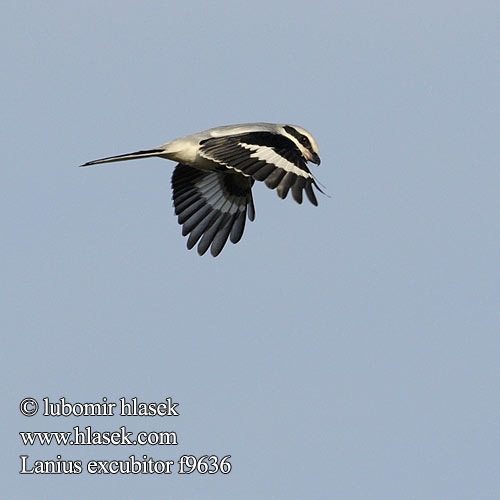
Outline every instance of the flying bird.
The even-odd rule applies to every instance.
[[[254,221],[255,211],[252,195],[252,187],[255,181],[263,181],[270,189],[276,189],[278,196],[284,200],[290,190],[296,202],[302,203],[304,191],[312,205],[318,205],[313,186],[322,193],[307,165],[308,161],[320,165],[318,145],[313,136],[303,128],[295,125],[263,123],[251,123],[218,127],[174,140],[152,149],[98,159],[85,163],[82,167],[98,164],[152,157],[164,158],[177,162],[171,180],[174,210],[182,227],[182,236],[188,236],[187,246],[190,250],[198,243],[197,251],[202,256],[209,248],[214,257],[220,253],[228,239],[235,244],[242,238],[246,219]]]

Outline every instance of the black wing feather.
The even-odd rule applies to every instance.
[[[281,134],[262,131],[223,137],[213,137],[200,142],[200,155],[231,170],[239,172],[256,180],[265,182],[270,189],[277,189],[278,196],[285,198],[291,188],[293,197],[298,203],[302,203],[302,193],[304,189],[310,201],[316,206],[317,202],[312,186],[317,187],[304,157],[293,141]]]
[[[249,177],[229,169],[222,171],[212,171],[199,169],[178,163],[172,176],[172,182],[174,209],[182,228],[182,235],[188,236],[187,247],[191,250],[198,242],[198,252],[201,256],[210,248],[212,256],[216,256],[221,252],[229,238],[234,244],[241,239],[244,230],[246,215],[252,221],[254,217],[254,209],[251,188],[254,181]]]

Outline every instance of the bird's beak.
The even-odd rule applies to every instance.
[[[318,165],[320,165],[321,161],[317,153],[314,153],[311,158],[310,161]]]

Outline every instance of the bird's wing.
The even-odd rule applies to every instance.
[[[188,250],[193,248],[199,240],[198,253],[202,256],[210,246],[212,256],[217,256],[221,251],[229,237],[232,243],[236,243],[241,239],[244,230],[246,217],[253,222],[255,213],[251,190],[254,181],[247,176],[229,171],[223,172],[202,170],[178,163],[172,176],[173,201],[175,212],[182,227],[183,236],[189,235],[187,243]]]
[[[304,189],[310,201],[316,206],[318,203],[312,186],[321,191],[314,180],[305,160],[300,151],[292,141],[280,134],[269,132],[260,131],[222,137],[211,137],[200,142],[199,155],[218,164],[241,173],[258,181],[264,181],[269,188],[276,189],[280,198],[285,198],[291,188],[293,197],[298,203],[302,203],[302,194]]]

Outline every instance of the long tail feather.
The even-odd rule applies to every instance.
[[[156,156],[165,151],[162,149],[153,149],[149,150],[146,150],[115,156],[108,157],[95,160],[83,164],[79,166],[82,167],[98,164],[114,162],[130,160]]]

